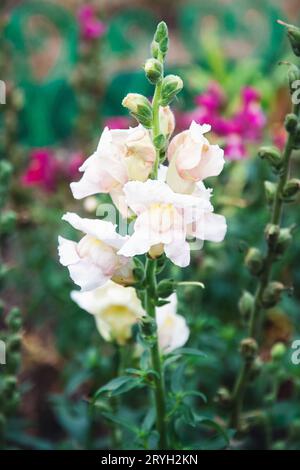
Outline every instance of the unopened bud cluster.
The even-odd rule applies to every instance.
[[[153,136],[154,144],[157,150],[164,152],[167,142],[175,127],[175,119],[169,107],[170,103],[183,88],[183,83],[180,77],[173,75],[164,76],[164,59],[168,50],[168,31],[166,23],[160,22],[157,27],[151,47],[151,57],[145,62],[144,69],[146,77],[150,83],[157,87],[154,97],[159,89],[159,99],[157,103],[159,107],[160,134]],[[154,103],[149,101],[146,97],[140,94],[130,93],[123,99],[122,105],[127,108],[132,116],[147,129],[152,129],[154,125]]]

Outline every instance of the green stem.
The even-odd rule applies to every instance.
[[[255,295],[254,303],[249,323],[248,336],[259,342],[262,319],[262,315],[264,311],[262,304],[262,295],[270,280],[271,279],[273,264],[276,259],[276,255],[273,245],[269,243],[262,272],[260,275]],[[290,132],[283,152],[282,159],[283,164],[281,169],[278,183],[274,199],[270,223],[279,227],[281,223],[283,205],[282,192],[285,185],[289,177],[291,156],[294,145],[294,133]],[[239,428],[241,410],[242,412],[245,391],[249,380],[249,374],[253,361],[247,363],[243,362],[239,373],[237,379],[232,399],[232,403],[230,423],[234,427]],[[292,111],[299,116],[299,109],[297,105]]]
[[[259,283],[256,292],[254,306],[250,321],[249,336],[259,340],[258,336],[258,327],[261,322],[261,317],[263,310],[261,306],[261,300],[263,292],[267,285],[270,279],[274,262],[276,258],[276,254],[272,245],[269,243],[267,254],[264,263],[264,268],[260,276]],[[289,177],[290,159],[292,153],[294,141],[294,135],[290,132],[283,154],[283,166],[281,170],[280,176],[275,195],[270,223],[279,227],[281,222],[283,205],[282,194],[283,189]]]
[[[147,314],[155,325],[154,332],[145,332],[149,339],[152,367],[156,373],[154,377],[154,393],[156,413],[156,425],[159,436],[159,450],[166,450],[168,445],[167,440],[166,417],[165,390],[163,373],[158,343],[157,329],[156,325],[155,312],[156,282],[156,260],[147,259],[146,264],[146,271],[147,285],[145,299],[145,306]]]
[[[160,130],[159,113],[161,96],[162,84],[162,78],[156,85],[152,103],[153,121],[152,131],[153,133],[153,140],[160,135]],[[160,161],[160,149],[156,148],[156,157],[151,176],[153,180],[154,179],[157,179],[159,163]],[[159,58],[161,62],[163,66],[163,60],[161,57]]]

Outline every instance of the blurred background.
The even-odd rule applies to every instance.
[[[96,411],[92,416],[86,400],[94,390],[111,378],[117,354],[115,345],[104,342],[96,330],[93,319],[71,301],[70,292],[73,288],[66,269],[59,265],[57,255],[57,235],[74,236],[73,232],[61,222],[61,215],[69,209],[91,218],[102,199],[91,197],[81,203],[73,201],[68,184],[79,179],[78,167],[94,150],[103,127],[124,128],[134,124],[120,104],[127,92],[136,92],[151,97],[154,90],[145,78],[142,66],[149,54],[149,46],[157,23],[163,19],[168,23],[170,34],[170,49],[167,60],[167,71],[182,76],[185,87],[174,107],[178,132],[188,127],[191,121],[212,123],[212,139],[224,147],[227,160],[226,169],[220,177],[212,181],[216,211],[227,216],[229,229],[225,242],[217,245],[207,243],[202,252],[195,252],[191,266],[185,270],[174,269],[171,276],[202,281],[207,285],[205,291],[186,290],[180,293],[179,311],[186,316],[192,332],[189,344],[206,352],[208,356],[198,364],[187,363],[187,380],[209,396],[208,405],[200,404],[202,412],[222,423],[227,413],[214,402],[220,386],[231,388],[239,363],[237,350],[244,326],[238,312],[237,303],[242,291],[255,283],[243,266],[244,247],[263,244],[262,230],[268,218],[268,211],[263,192],[263,179],[273,179],[266,164],[256,158],[260,144],[275,144],[282,150],[286,137],[282,121],[290,106],[286,78],[286,65],[277,66],[279,61],[291,58],[284,28],[276,23],[277,18],[296,24],[300,18],[300,6],[298,0],[268,1],[123,0],[1,1],[0,8],[0,79],[6,83],[6,104],[0,104],[0,157],[10,161],[14,168],[7,207],[16,214],[13,229],[1,234],[1,261],[6,273],[1,293],[4,306],[0,321],[2,336],[9,335],[4,320],[11,307],[18,306],[22,314],[22,350],[15,401],[9,412],[4,412],[6,445],[16,448],[51,449],[109,448],[113,434],[110,424]],[[249,411],[263,410],[271,424],[269,434],[250,433],[243,445],[250,448],[300,448],[300,366],[291,365],[289,347],[292,340],[300,336],[299,326],[300,270],[299,265],[300,237],[297,231],[293,246],[285,257],[283,272],[279,263],[276,268],[285,284],[294,286],[294,297],[286,296],[279,307],[269,311],[264,326],[264,339],[261,362],[271,363],[270,349],[278,342],[287,345],[286,353],[282,358],[282,370],[275,396],[270,400],[270,383],[260,382],[246,400]],[[188,443],[201,441],[206,448],[220,448],[225,445],[220,436],[198,428],[185,436]],[[142,393],[134,405],[124,399],[120,414],[138,423],[145,405]],[[300,222],[298,206],[294,204],[287,208],[286,224]],[[122,447],[130,446],[130,429],[123,433]],[[299,156],[295,155],[294,174],[299,170]],[[5,367],[0,365],[0,374],[4,377]],[[198,374],[188,372],[197,367]]]

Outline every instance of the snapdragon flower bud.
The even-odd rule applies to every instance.
[[[261,273],[263,266],[263,256],[259,249],[253,247],[249,249],[245,258],[245,263],[249,270],[251,274],[255,275],[259,275]]]
[[[282,166],[282,158],[279,151],[276,147],[269,146],[265,146],[260,148],[258,152],[258,156],[262,159],[266,159],[268,162],[274,169],[279,170]]]
[[[161,132],[168,138],[172,135],[175,129],[175,119],[174,115],[169,106],[165,106],[165,107],[160,106],[159,112],[160,128]]]
[[[276,253],[280,255],[281,254],[283,254],[290,244],[292,240],[292,231],[294,227],[289,227],[291,228],[287,228],[281,229],[278,238],[276,245]]]
[[[248,361],[253,361],[257,354],[258,348],[257,342],[252,338],[246,338],[241,341],[240,346],[240,350],[241,354],[247,362]]]
[[[297,116],[295,114],[291,113],[286,115],[284,125],[285,123],[285,127],[288,132],[291,132],[295,130],[297,126],[298,120]]]
[[[133,117],[135,117],[144,127],[148,128],[152,128],[152,122],[153,116],[151,103],[149,101],[146,97],[140,94],[134,93],[130,93],[122,100],[122,105],[128,109]]]
[[[298,194],[300,189],[300,180],[295,178],[291,178],[286,184],[283,189],[282,193],[282,197],[285,202],[288,202],[293,201]]]
[[[167,75],[163,80],[162,84],[161,99],[161,103],[160,101],[161,106],[167,106],[183,88],[183,83],[182,79],[178,76],[174,75]]]
[[[151,58],[146,61],[144,68],[147,79],[154,85],[160,81],[162,77],[163,71],[162,63],[158,60],[154,58]]]
[[[289,40],[294,53],[296,56],[300,57],[300,28],[290,24],[288,24],[278,19],[278,23],[286,27]]]
[[[272,205],[274,200],[275,195],[277,186],[274,182],[266,181],[264,183],[265,194],[268,205]]]
[[[249,319],[253,309],[254,303],[254,299],[253,295],[249,292],[245,290],[239,300],[238,305],[239,310],[242,316],[246,321]]]
[[[284,289],[284,285],[282,283],[275,281],[271,281],[264,290],[263,292],[262,299],[262,304],[264,308],[271,308],[273,307],[280,301],[281,295]]]
[[[168,42],[169,44],[168,35],[168,28],[165,22],[163,21],[158,24],[154,37],[154,38],[151,49],[152,49],[152,53],[154,58],[158,58],[159,52],[160,52],[163,58],[164,58],[168,50]]]
[[[175,284],[174,280],[169,280],[168,279],[160,281],[157,287],[157,293],[159,297],[163,298],[167,298],[174,292],[175,288]]]
[[[272,224],[268,224],[265,229],[265,236],[269,246],[272,248],[273,248],[276,246],[280,231],[280,227],[278,225]]]

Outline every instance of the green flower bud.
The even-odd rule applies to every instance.
[[[179,76],[173,75],[167,75],[163,80],[162,85],[161,96],[161,100],[160,105],[163,106],[167,106],[183,88],[183,84],[182,80]]]
[[[16,218],[16,213],[12,211],[6,211],[5,213],[1,215],[0,220],[0,233],[3,234],[8,234],[12,232],[15,226]]]
[[[284,187],[282,193],[282,199],[286,202],[291,202],[295,199],[299,192],[300,188],[300,180],[295,178],[293,178],[288,181]]]
[[[300,28],[290,24],[288,24],[278,19],[278,23],[286,27],[289,40],[294,53],[296,56],[300,57]]]
[[[156,41],[153,40],[151,44],[151,53],[154,59],[158,59],[160,50],[159,45]]]
[[[264,290],[262,296],[261,302],[263,307],[266,308],[271,308],[273,307],[280,301],[281,295],[284,289],[285,289],[283,284],[279,282],[275,281],[271,281],[268,285]]]
[[[158,43],[159,43],[167,37],[168,37],[168,29],[167,24],[163,21],[161,21],[157,26],[157,28],[154,36],[154,40]]]
[[[266,227],[265,231],[265,235],[267,242],[270,247],[275,247],[279,236],[280,231],[280,227],[278,225],[272,224],[268,224]]]
[[[10,330],[17,332],[21,329],[22,324],[22,320],[20,310],[16,307],[11,309],[6,319],[6,323]]]
[[[152,122],[153,116],[151,103],[149,101],[146,97],[140,94],[133,93],[129,93],[122,101],[122,105],[128,109],[133,117],[135,117],[144,127],[148,128],[152,128]]]
[[[279,151],[276,147],[269,146],[265,146],[260,148],[258,152],[258,156],[262,159],[266,159],[268,162],[274,169],[279,170],[282,166],[282,159],[281,155]]]
[[[168,29],[166,23],[162,21],[158,25],[154,36],[154,40],[152,44],[152,53],[154,58],[158,58],[159,52],[160,52],[163,58],[164,58],[168,50]]]
[[[222,387],[217,390],[216,398],[215,396],[215,401],[216,403],[224,408],[227,408],[231,403],[231,395],[228,389],[224,387]]]
[[[245,290],[239,300],[238,305],[239,310],[242,316],[246,321],[249,319],[253,309],[254,302],[254,298],[252,294]]]
[[[290,244],[292,240],[292,233],[293,227],[291,228],[287,228],[281,229],[277,240],[276,247],[276,253],[279,254],[283,254]]]
[[[146,76],[150,83],[154,84],[158,83],[161,79],[162,78],[163,70],[162,63],[158,60],[154,58],[152,58],[147,60],[145,65],[144,68]]]
[[[268,205],[272,205],[275,197],[277,186],[275,183],[269,181],[265,181],[264,184],[265,194]]]
[[[175,289],[175,282],[172,280],[166,280],[168,279],[160,281],[157,287],[157,293],[160,298],[166,298],[170,296],[174,291]]]
[[[272,361],[277,361],[281,360],[284,356],[286,352],[286,347],[284,343],[280,342],[279,342],[275,344],[274,345],[271,350],[271,358],[274,360]]]
[[[243,357],[246,361],[253,361],[257,354],[258,348],[257,342],[252,338],[246,338],[241,341],[240,346],[240,352]]]
[[[164,148],[165,148],[166,144],[166,137],[162,134],[160,134],[154,138],[153,141],[154,145],[156,149],[160,150]]]
[[[264,261],[263,256],[259,249],[255,248],[250,248],[247,253],[247,254],[245,258],[245,264],[249,270],[251,274],[255,275],[259,275],[261,273],[263,266]]]
[[[295,130],[297,126],[298,120],[297,116],[295,114],[289,113],[291,114],[287,114],[285,118],[285,127],[288,132],[291,132]]]

